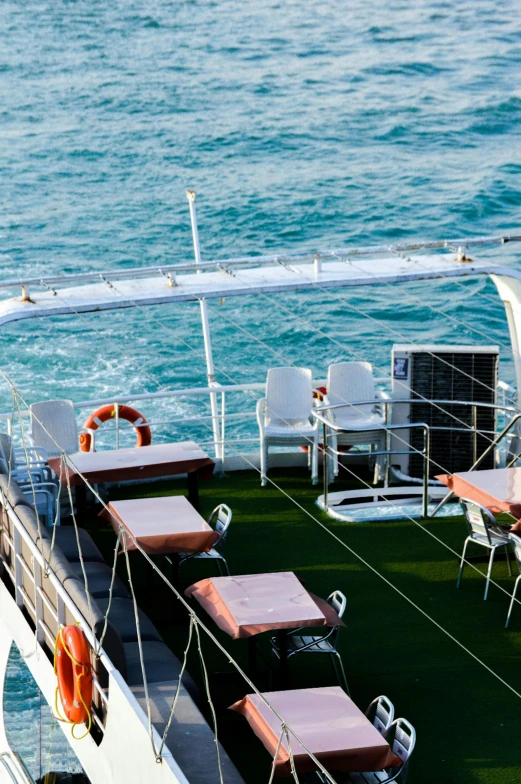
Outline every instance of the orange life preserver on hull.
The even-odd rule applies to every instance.
[[[136,427],[137,436],[136,447],[144,447],[150,445],[152,440],[151,430],[144,416],[138,410],[126,405],[120,405],[118,412],[118,417],[128,421]],[[90,415],[84,423],[82,427],[92,430],[97,430],[100,425],[104,422],[115,417],[116,413],[114,405],[107,405],[97,410]],[[82,433],[79,438],[80,448],[81,452],[86,452],[90,451],[92,441],[92,437],[91,433]]]
[[[54,668],[57,675],[58,683],[57,691],[65,718],[68,722],[75,725],[89,722],[89,730],[90,728],[92,695],[92,672],[89,647],[82,631],[78,626],[70,625],[60,629],[56,638]]]

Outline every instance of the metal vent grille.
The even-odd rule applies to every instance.
[[[450,473],[469,470],[474,461],[476,451],[478,458],[489,444],[495,430],[496,418],[494,409],[477,408],[477,428],[476,449],[472,432],[455,432],[453,428],[473,428],[473,411],[472,406],[432,404],[425,402],[422,398],[441,400],[453,400],[494,404],[497,384],[498,354],[476,353],[445,353],[435,354],[419,352],[412,355],[411,380],[411,399],[420,399],[420,402],[411,405],[411,421],[424,422],[432,427],[445,428],[431,433],[431,456],[430,477],[443,472]],[[423,458],[414,452],[410,457],[410,476],[423,476]],[[416,429],[411,431],[411,444],[414,449],[423,450],[423,431]],[[492,451],[480,466],[480,470],[494,468],[494,456]]]

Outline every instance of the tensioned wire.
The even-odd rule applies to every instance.
[[[475,654],[448,631],[410,598],[346,543],[281,487],[268,477],[270,483],[336,541],[372,572],[390,587],[484,668],[513,693],[521,699],[521,694]],[[204,624],[197,617],[197,622],[225,655],[247,682],[263,700],[273,713],[283,722],[282,718],[257,689],[240,667]],[[193,612],[189,605],[141,547],[133,535],[128,532],[128,536],[132,540],[136,547],[177,597],[189,611]],[[88,480],[76,466],[71,458],[67,455],[66,460],[106,510],[110,511],[107,505],[95,490]],[[296,733],[288,726],[288,728],[312,759],[320,768],[324,772],[322,767],[302,742]],[[12,387],[16,389],[6,373],[0,367],[0,373]],[[241,456],[260,474],[260,470],[242,454]],[[29,407],[22,395],[16,390],[24,405]],[[59,446],[52,436],[46,431],[50,438]]]
[[[427,533],[433,538],[437,541],[443,546],[460,559],[460,555],[452,548],[440,538],[423,526],[416,520],[412,516],[405,514],[404,516],[416,525]],[[480,569],[471,562],[465,559],[465,564],[469,566],[480,575],[485,578],[487,577]],[[158,387],[166,391],[170,391],[157,380],[153,374],[146,373],[154,382]],[[152,321],[153,320],[157,323],[163,328],[164,328],[175,333],[175,331],[161,320],[153,317]],[[402,511],[398,505],[394,503],[391,499],[387,498],[381,492],[380,494],[389,504],[391,506],[401,512]],[[506,590],[491,578],[490,577],[490,582],[497,587],[506,594],[510,596]],[[132,303],[135,307],[144,312],[146,312],[142,307],[129,298],[125,297],[127,301]],[[270,346],[254,336],[250,335],[252,338],[262,343],[265,348],[272,350]],[[223,371],[218,368],[215,368],[221,371],[233,384],[236,381],[224,371]],[[202,418],[198,418],[201,423],[205,425],[209,430],[212,430],[206,421],[203,421]],[[256,401],[257,399],[254,392],[250,389],[249,393]],[[445,472],[447,471],[444,467],[437,463],[435,463],[441,470]],[[75,311],[83,320],[87,321],[84,316],[77,311]],[[116,287],[111,283],[111,288],[116,292],[118,291]],[[72,307],[65,298],[61,297],[62,300],[71,307]],[[93,328],[97,333],[103,337],[103,334],[99,332],[96,328]],[[406,443],[403,439],[398,436],[395,436],[405,444]],[[370,485],[365,482],[361,482],[371,489],[372,489]],[[119,348],[113,341],[109,341],[115,345],[119,352]],[[508,514],[513,518],[511,519],[515,519],[513,515],[509,511]],[[286,423],[293,427],[298,431],[292,423]],[[357,475],[353,472],[350,473],[358,479]],[[515,601],[521,604],[521,601],[516,598]],[[423,454],[418,450],[414,450],[421,455]],[[200,357],[200,353],[194,350]],[[133,360],[137,363],[137,358]],[[186,341],[182,342],[187,345]],[[239,325],[235,325],[239,328]],[[347,403],[349,401],[343,401]]]
[[[451,639],[470,655],[506,686],[514,693],[518,696],[521,696],[516,690],[489,667],[452,635],[433,619],[423,610],[419,607],[402,592],[374,568],[370,565],[360,556],[356,552],[350,548],[323,524],[306,510],[294,499],[271,480],[268,480],[281,492],[293,502],[312,519],[331,535],[333,538],[339,542],[356,557],[389,585],[393,588],[409,602],[413,606],[433,623]],[[106,509],[106,505],[103,501],[90,485],[90,483],[83,477],[82,477],[86,485],[95,495],[100,501]],[[142,551],[137,542],[135,542],[137,549],[139,549],[148,561],[150,562],[150,558],[147,558],[147,554]],[[9,383],[11,383],[6,374],[2,370],[1,372]],[[157,567],[156,569],[166,582],[168,582]],[[172,590],[183,602],[182,597],[180,597],[177,593],[171,585]],[[246,461],[255,469],[258,470],[250,461]],[[292,732],[299,742],[301,742],[296,735]],[[250,685],[254,688],[254,686],[250,681]],[[27,405],[27,403],[22,399],[25,405]],[[234,662],[233,662],[236,667],[239,666]],[[151,562],[154,569],[155,565]],[[74,465],[73,461],[69,462]],[[77,473],[81,476],[81,472]],[[304,744],[301,745],[305,748]],[[208,631],[207,633],[212,634]]]
[[[338,301],[352,310],[382,327],[387,331],[395,334],[402,340],[410,342],[408,337],[396,329],[377,318],[371,315],[354,305],[346,298],[333,293],[332,290],[319,285],[316,281],[308,277],[298,268],[291,265],[281,264],[281,265],[293,272],[297,272],[301,277],[312,285],[316,289],[324,293],[329,299]],[[476,378],[472,376],[448,361],[429,351],[424,352],[437,359],[447,366],[472,380],[495,394],[495,389]],[[436,311],[442,315],[445,315],[442,311]],[[413,342],[412,345],[418,345]],[[242,280],[238,275],[238,279]]]
[[[132,306],[145,313],[150,318],[149,314],[134,300],[123,293],[111,282],[102,277],[102,279],[114,295],[119,294],[120,298],[132,304]],[[443,413],[448,415],[467,429],[472,430],[472,428],[468,424],[451,413],[446,411],[438,404],[432,403],[426,398],[418,394],[418,398],[430,403],[432,405],[437,408]],[[177,335],[176,331],[171,328],[163,321],[154,317],[150,319],[163,328]],[[246,283],[244,284],[250,288],[251,288],[248,283],[234,273],[226,270],[222,270]],[[300,318],[294,312],[289,309],[284,308],[280,304],[276,302],[278,307],[288,311],[293,317]],[[331,340],[332,339],[320,330],[312,325],[310,325],[313,330],[318,332]],[[190,288],[184,284],[177,284],[182,288],[184,288],[191,293]],[[224,371],[220,370],[224,375],[234,383],[236,382]],[[454,369],[459,369],[450,363],[442,359],[442,361]],[[491,443],[493,443],[493,439],[483,434],[483,437]],[[348,349],[337,341],[332,341],[339,344],[344,350],[351,351]],[[226,318],[238,328],[240,328],[237,324],[227,317]],[[397,435],[394,434],[397,439],[405,443],[405,441]],[[198,297],[194,295],[200,303],[204,298]],[[190,348],[189,344],[185,341],[181,339],[184,344]],[[438,465],[443,471],[447,470],[438,464]],[[473,380],[477,380],[470,376],[468,377]],[[261,292],[262,296],[267,296],[267,295]],[[196,352],[200,356],[202,355],[198,352]],[[434,357],[435,355],[428,351]],[[268,297],[271,302],[272,298]],[[486,387],[489,389],[492,391],[490,387]],[[295,425],[292,425],[296,430]],[[343,401],[347,403],[349,401]]]
[[[133,303],[136,307],[140,308],[140,307],[137,303]],[[442,544],[447,547],[449,547],[446,545],[440,540],[438,540]],[[419,524],[415,520],[411,518],[414,523]],[[159,322],[162,326],[167,326],[162,323],[164,322]],[[419,526],[424,530],[427,530],[422,527],[424,526]],[[482,574],[478,568],[477,571],[481,574]],[[203,423],[209,428],[207,429],[211,429],[206,425],[206,423]],[[252,463],[252,467],[254,467],[253,465]],[[437,539],[437,537],[433,537],[435,538]],[[501,588],[501,586],[497,586],[499,587]],[[132,302],[131,300],[128,301]],[[435,535],[430,534],[433,536]],[[455,551],[450,550],[453,552]],[[503,592],[507,593],[506,591]],[[429,534],[431,533],[429,532],[428,532]],[[456,555],[458,554],[456,553],[455,553]],[[473,566],[474,565],[470,564],[471,565]],[[505,590],[504,589],[500,589],[503,590]],[[330,529],[325,529],[328,530]],[[258,470],[257,468],[256,470]],[[474,568],[476,567],[472,567]]]
[[[452,553],[458,557],[460,557],[458,553],[446,543],[419,523],[419,522],[409,515],[405,515],[409,520],[426,532],[433,538],[445,547]],[[138,309],[146,313],[145,309],[121,293],[113,283],[110,287],[114,292],[114,296],[118,293],[129,302],[133,304]],[[236,327],[248,333],[250,337],[258,342],[262,343],[263,347],[267,348],[271,351],[273,351],[270,346],[254,336],[242,327],[234,322],[232,322]],[[159,324],[163,328],[176,334],[175,331],[161,320],[152,316],[152,320]],[[468,560],[465,560],[465,564],[467,564],[482,576],[486,578],[486,577],[481,570]],[[381,494],[384,499],[393,507],[401,511],[399,507],[390,499],[386,499],[385,495]],[[152,374],[148,374],[160,388],[167,390],[163,385],[158,382],[156,378]],[[235,380],[228,374],[218,368],[216,368],[226,376],[231,383],[235,383]],[[490,581],[509,596],[508,592],[493,580]],[[399,440],[406,444],[405,440],[399,436],[394,431],[390,431]],[[438,463],[431,460],[436,465],[444,472],[448,470]],[[257,400],[254,392],[250,390],[250,395]],[[298,430],[293,423],[286,423],[292,426],[298,433]],[[205,426],[211,430],[208,424],[204,422]],[[421,454],[420,450],[413,450]],[[514,520],[514,516],[507,512]],[[201,356],[199,352],[195,352],[200,356]],[[278,351],[278,356],[282,356]],[[352,472],[354,477],[357,475]],[[187,345],[186,341],[182,342]],[[343,401],[347,403],[349,401]]]
[[[376,574],[384,580],[387,584],[393,588],[413,606],[421,612],[424,616],[430,620],[442,631],[446,634],[464,650],[496,677],[516,695],[521,697],[519,693],[483,662],[474,654],[470,651],[424,611],[420,608],[401,591],[356,553],[312,515],[308,512],[294,499],[277,485],[270,480],[281,492],[304,511],[340,543]],[[228,652],[223,648],[198,618],[197,622],[213,640],[227,657],[230,663],[232,663],[254,690],[281,721],[281,727],[287,726],[283,720],[277,713],[249,679],[245,675],[235,661],[230,657]],[[176,595],[188,609],[189,607],[183,599],[147,555],[134,540],[136,546],[162,578],[171,588]],[[334,782],[334,780],[306,748],[297,735],[288,727],[289,730],[304,749],[310,756],[326,776],[329,781]],[[92,493],[94,490],[86,480],[82,477]],[[105,506],[101,498],[96,494],[101,503]],[[289,751],[291,757],[291,746],[289,743]],[[73,461],[69,459],[70,464],[74,465]],[[23,401],[26,406],[27,404]]]
[[[113,283],[109,281],[101,274],[100,275],[101,279],[114,294],[119,293],[121,297],[130,303],[135,307],[145,312],[146,312],[141,306],[118,289]],[[204,359],[203,355],[198,351],[190,346],[183,338],[179,337],[178,333],[167,326],[162,320],[152,317],[152,321],[159,324],[162,328],[166,328],[173,332],[176,336],[185,346]],[[454,370],[456,370],[490,390],[495,392],[492,388],[486,385],[482,382],[466,373],[459,368],[445,360],[441,359],[441,357],[436,357],[445,364],[446,364]],[[437,404],[433,403],[430,404],[436,407],[445,414],[452,418],[457,422],[461,424],[467,429],[471,430],[473,428],[452,413],[447,411]],[[352,351],[335,340],[322,331],[310,324],[308,325],[315,331],[341,346],[345,350]],[[253,288],[244,279],[239,277],[236,273],[222,268],[222,271],[235,277],[243,282],[250,288]],[[374,320],[381,324],[388,329],[392,329],[368,314],[360,310],[355,308],[355,306],[349,306],[354,308],[367,318]],[[48,290],[52,291],[55,296],[59,296],[63,301],[67,302],[55,289],[42,281],[42,283]],[[493,439],[485,434],[481,435],[492,444]],[[289,309],[287,309],[292,316],[302,319]],[[417,399],[422,399],[430,403],[427,399],[420,395],[419,394]],[[179,286],[190,291],[190,288],[183,284]],[[328,294],[328,291],[319,286],[316,287]],[[315,285],[315,282],[305,276],[306,281],[307,280]],[[398,333],[402,339],[408,340],[409,339],[399,333]],[[78,312],[68,303],[67,303],[76,314]],[[282,307],[278,302],[274,303],[280,308]],[[195,297],[200,301],[205,298]],[[261,292],[261,296],[269,296]],[[221,372],[229,378],[229,376],[221,370]],[[431,354],[434,358],[436,356],[430,352],[426,352]],[[340,298],[342,302],[346,301],[342,298]],[[268,297],[269,301],[273,301],[272,299]],[[148,312],[146,317],[150,318]],[[398,436],[394,436],[400,440],[401,440]],[[307,325],[309,323],[304,320]],[[386,371],[385,375],[388,375]]]
[[[224,648],[196,614],[188,603],[156,565],[149,556],[142,548],[131,532],[125,529],[123,537],[128,537],[154,570],[171,590],[195,621],[196,627],[199,626],[226,657],[229,663],[233,665],[237,671],[273,713],[287,728],[321,771],[332,784],[336,784],[334,780],[329,773],[315,757],[298,735],[284,720],[276,710],[256,687],[239,665],[230,655],[228,651]],[[94,495],[105,510],[110,514],[110,509],[93,486],[77,467],[72,459],[61,448],[52,435],[41,421],[35,417],[47,435],[60,450],[63,458],[66,462],[82,480],[89,491]],[[4,370],[0,367],[0,373],[26,408],[30,410],[27,402]],[[141,650],[140,653],[141,665],[144,672],[144,664]],[[133,593],[135,613],[137,605],[134,592]]]
[[[366,358],[349,348],[302,317],[289,308],[283,305],[277,300],[263,292],[257,292],[244,279],[239,277],[235,272],[227,273],[236,277],[248,287],[252,289],[252,294],[264,297],[270,302],[280,309],[308,326],[314,332],[316,332],[352,355],[360,357],[365,361]],[[437,408],[444,414],[460,424],[466,429],[472,430],[472,427],[452,413],[445,410],[438,404],[434,403],[423,396],[418,394],[416,399],[422,400]],[[361,314],[372,320],[375,320],[379,323],[376,319],[363,311],[357,309]],[[440,360],[445,364],[456,370],[460,369],[445,360]],[[494,441],[488,435],[482,434],[483,437],[491,443]],[[468,374],[460,371],[474,381],[477,380]],[[491,391],[496,392],[485,384],[481,384]],[[429,352],[436,360],[441,358]],[[384,370],[384,375],[390,378],[388,372]],[[329,291],[322,289],[327,295]],[[408,338],[401,336],[406,341]],[[380,366],[375,366],[380,370]],[[387,325],[381,324],[385,327]],[[355,306],[350,307],[355,308]]]

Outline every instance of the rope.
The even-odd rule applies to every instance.
[[[65,475],[73,525],[75,532],[76,543],[78,548],[78,552],[84,583],[87,599],[88,609],[90,617],[89,619],[93,638],[96,640],[94,626],[94,616],[92,610],[92,606],[91,597],[88,585],[88,579],[82,552],[77,522],[74,510],[74,504],[72,496],[72,491],[66,457],[66,453],[62,450],[62,458],[66,464],[65,469]]]
[[[195,625],[195,629],[199,654],[201,663],[208,702],[211,710],[214,728],[214,739],[216,750],[220,784],[224,784],[219,742],[218,739],[218,728],[216,712],[211,696],[207,669],[201,646],[201,641],[198,627],[200,622],[197,618]]]
[[[125,556],[128,577],[134,609],[140,664],[142,673],[144,690],[148,717],[148,725],[150,741],[155,758],[158,759],[158,753],[155,747],[153,735],[153,728],[151,714],[151,709],[146,672],[142,646],[142,642],[139,618],[139,609],[137,602],[133,585],[127,546],[127,537],[123,536],[123,548]]]
[[[113,589],[116,573],[116,567],[120,540],[122,535],[122,527],[120,524],[118,531],[114,551],[114,555],[108,601],[107,608],[104,617],[104,623],[102,631],[95,653],[96,658],[100,658],[104,640],[108,626],[108,620],[111,608],[113,595]]]
[[[443,632],[507,687],[511,691],[518,696],[521,697],[519,693],[469,650],[419,607],[388,580],[344,543],[323,524],[315,518],[294,499],[277,485],[270,479],[269,481],[302,510],[333,537],[338,541],[365,565],[376,574],[420,612],[439,628]],[[245,680],[261,698],[275,715],[278,715],[274,709],[257,689],[235,661],[229,657],[228,653],[220,644],[211,632],[198,620],[198,624],[212,640],[216,644],[219,649],[227,655],[229,660],[236,668]],[[137,542],[135,542],[137,548],[170,588],[187,609],[191,612],[191,609],[163,574],[147,556]],[[319,767],[319,769],[327,773],[320,764],[293,731],[291,731],[293,735]],[[104,507],[108,507],[94,490],[86,478],[82,476],[81,472],[76,471],[82,478],[86,485],[96,496]],[[10,385],[14,386],[5,372],[0,370]],[[251,462],[252,468],[256,468]],[[75,465],[70,460],[71,465]]]
[[[161,742],[158,753],[157,761],[161,761],[162,757],[162,753],[171,724],[174,716],[183,676],[187,665],[187,658],[192,639],[194,626],[196,623],[196,618],[193,612],[190,616],[188,639],[184,654],[182,665],[178,678],[178,682],[172,706],[161,740]]]

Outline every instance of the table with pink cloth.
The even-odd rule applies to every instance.
[[[108,510],[104,509],[99,516],[110,522],[117,533],[121,526],[134,537],[145,552],[152,554],[181,553],[209,551],[218,539],[218,535],[201,516],[184,496],[142,498],[110,502]],[[126,545],[128,550],[135,550],[136,546],[131,538],[126,536]]]
[[[261,695],[249,694],[229,708],[244,716],[273,759],[275,755],[281,734],[281,721],[262,699],[266,700],[300,739],[304,745],[328,771],[340,770],[353,772],[376,771],[392,766],[397,768],[403,763],[392,751],[388,743],[348,696],[339,686],[269,692]],[[289,733],[292,754],[297,772],[306,772],[318,769],[307,752],[291,733]],[[290,757],[287,739],[283,736],[275,764],[277,776],[291,776]]]
[[[186,596],[195,598],[220,628],[234,639],[249,638],[267,631],[279,631],[281,678],[285,678],[287,659],[287,636],[283,631],[300,627],[334,626],[343,625],[336,611],[324,600],[309,593],[292,571],[225,577],[215,577],[202,580],[189,587],[185,592]],[[254,646],[250,644],[250,670],[254,669]]]
[[[443,474],[436,477],[446,485],[459,497],[467,498],[490,509],[493,513],[509,512],[516,518],[521,518],[521,468],[504,468],[500,469],[481,470],[457,473],[447,475]]]
[[[207,479],[213,474],[214,463],[204,451],[193,441],[182,442],[90,452],[78,452],[66,456],[66,464],[62,467],[62,459],[58,457],[49,459],[49,465],[59,476],[62,484],[69,484],[77,487],[83,504],[85,487],[83,477],[91,483],[115,482],[165,477],[174,475],[187,474],[189,500],[198,509],[198,478]]]

